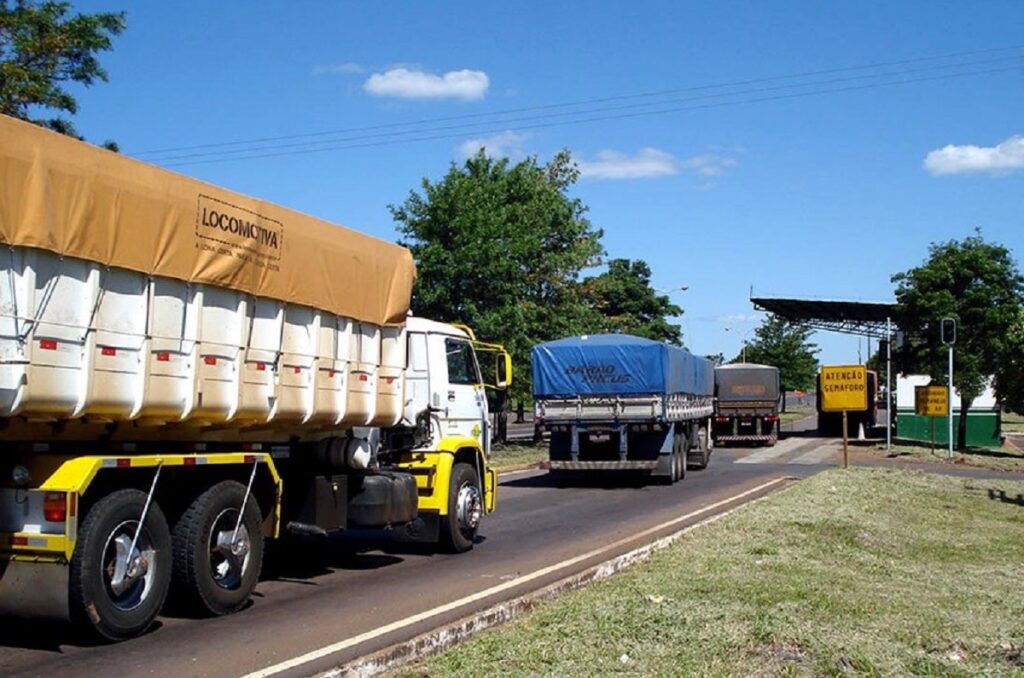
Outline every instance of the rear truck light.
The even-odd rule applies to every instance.
[[[266,364],[261,362],[260,363],[256,363],[256,370],[261,372],[266,370]]]
[[[106,346],[101,347],[101,354],[104,356],[116,356],[118,350],[114,347]]]
[[[207,365],[216,365],[217,363],[217,357],[215,356],[204,356],[204,363]]]
[[[65,522],[67,515],[67,497],[66,493],[60,492],[46,492],[44,496],[44,518],[49,522],[55,522],[60,523]]]
[[[156,360],[160,362],[170,362],[170,352],[156,352]]]
[[[725,423],[729,421],[729,418],[724,416],[717,416],[715,419],[716,423]]]
[[[47,350],[57,350],[57,341],[52,339],[41,339],[39,342],[40,349]]]

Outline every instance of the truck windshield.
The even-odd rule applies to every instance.
[[[451,338],[445,338],[445,344],[450,384],[480,384],[481,380],[474,355],[471,346],[468,342]]]

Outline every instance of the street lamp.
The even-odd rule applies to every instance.
[[[748,328],[741,336],[742,341],[741,354],[741,359],[743,363],[746,363],[746,357],[747,339],[749,335],[755,328]],[[731,327],[726,327],[724,329],[727,333],[735,330]]]

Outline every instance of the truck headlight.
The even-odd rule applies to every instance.
[[[28,469],[22,465],[17,465],[12,469],[11,478],[13,483],[16,487],[21,488],[27,487],[31,479],[31,475]]]

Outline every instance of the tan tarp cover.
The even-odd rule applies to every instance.
[[[366,322],[395,326],[405,321],[416,271],[410,253],[403,248],[275,205],[232,192],[149,165],[0,114],[0,243],[39,248],[112,266],[186,281],[212,284],[319,309]]]

